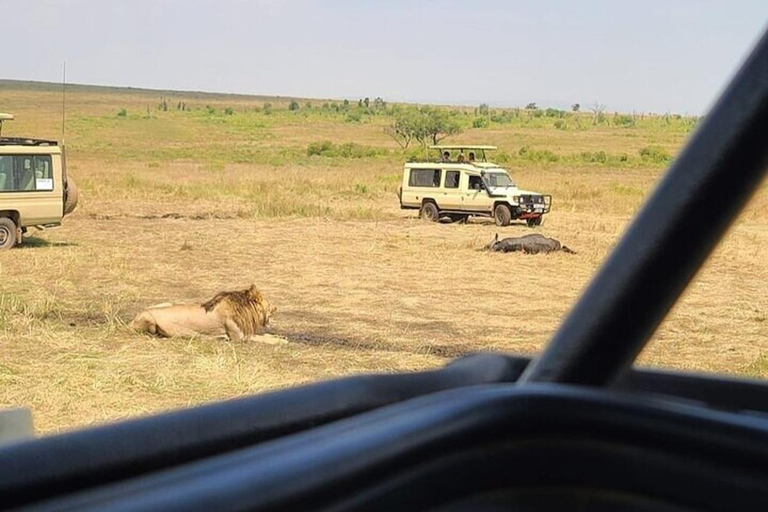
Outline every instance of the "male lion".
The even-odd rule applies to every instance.
[[[151,306],[137,315],[129,326],[132,330],[168,337],[189,337],[197,335],[225,336],[232,340],[238,341],[252,337],[269,324],[270,316],[277,310],[253,284],[249,289],[220,292],[208,301],[200,305],[175,305],[167,303]]]

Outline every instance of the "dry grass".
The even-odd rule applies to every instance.
[[[234,107],[236,116],[206,116],[202,111],[141,114],[160,94],[81,88],[70,95],[69,161],[71,174],[84,186],[81,207],[60,229],[34,234],[23,248],[0,254],[0,406],[31,406],[38,430],[44,433],[356,372],[411,370],[443,365],[448,358],[479,349],[532,354],[542,348],[658,178],[659,166],[639,163],[623,168],[588,164],[509,161],[515,177],[524,187],[553,193],[556,206],[539,231],[579,251],[577,255],[528,256],[477,252],[498,229],[484,221],[461,225],[427,225],[398,210],[394,194],[402,158],[380,130],[386,118],[351,124],[334,117],[295,116],[284,111],[244,113],[270,99],[220,96],[177,96],[196,106]],[[768,298],[768,194],[764,186],[642,356],[644,364],[768,377]],[[290,340],[286,344],[232,343],[213,340],[162,340],[130,334],[123,325],[144,305],[162,301],[200,301],[219,290],[243,285],[255,281],[279,307],[274,332]],[[674,153],[686,137],[679,129],[597,127],[564,131],[540,125],[492,128],[465,133],[461,139],[497,143],[512,157],[525,145],[567,155],[588,151],[633,154],[652,143]],[[58,100],[48,89],[0,82],[0,108],[19,115],[7,132],[56,137]],[[325,139],[377,148],[378,156],[358,159],[307,157],[307,144]],[[503,234],[524,234],[529,229],[519,224],[503,230]],[[127,120],[115,117],[121,107],[129,111]]]

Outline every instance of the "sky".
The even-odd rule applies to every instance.
[[[521,106],[531,102],[562,109],[576,102],[585,107],[598,102],[612,111],[671,112],[689,114],[704,114],[768,25],[768,0],[580,0],[476,0],[472,1],[386,0],[248,0],[0,0],[3,49],[0,55],[0,78],[60,82],[64,60],[69,83],[336,99],[380,96],[389,101],[475,105],[483,102],[498,106]]]

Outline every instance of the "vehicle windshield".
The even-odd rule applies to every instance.
[[[516,185],[509,176],[506,171],[502,171],[488,172],[484,175],[484,179],[488,187],[492,188],[499,187],[513,187]]]

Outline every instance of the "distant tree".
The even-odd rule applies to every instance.
[[[289,105],[289,109],[290,111],[294,111],[299,110],[300,107],[298,102],[294,100],[292,100]]]
[[[364,100],[360,99],[358,101],[358,107],[361,108],[363,107],[363,101]]]
[[[525,107],[526,110],[538,110],[538,107],[536,103],[534,102],[528,103]]]
[[[369,107],[370,103],[370,99],[367,97],[365,97],[363,101],[364,106],[367,108]]]
[[[415,140],[421,145],[438,144],[447,137],[461,133],[462,128],[455,116],[444,110],[433,108],[424,108],[419,110],[415,109],[410,109],[399,114],[392,125],[388,126],[384,130],[401,148],[406,149]]]
[[[480,104],[477,110],[477,114],[481,116],[489,116],[490,112],[489,105],[485,103],[481,103],[483,104]]]
[[[416,125],[417,129],[414,137],[425,147],[429,142],[435,145],[439,144],[443,140],[448,137],[461,133],[462,129],[458,121],[443,110],[432,108],[422,109]]]
[[[350,104],[349,100],[347,99],[345,99],[342,105],[344,110],[347,110],[349,108]]]
[[[391,137],[403,150],[408,148],[414,137],[413,116],[406,113],[398,115],[392,124],[384,128],[384,133]]]
[[[596,102],[595,102],[590,106],[590,110],[594,115],[593,120],[593,124],[601,124],[606,122],[607,118],[605,115],[606,105]]]
[[[311,110],[312,108],[312,104],[310,102],[306,102],[305,107],[306,110]]]
[[[376,97],[373,102],[375,110],[382,110],[387,107],[386,106],[386,102],[380,97]]]
[[[571,106],[571,110],[574,112],[579,112],[581,107],[579,103],[575,103]]]

